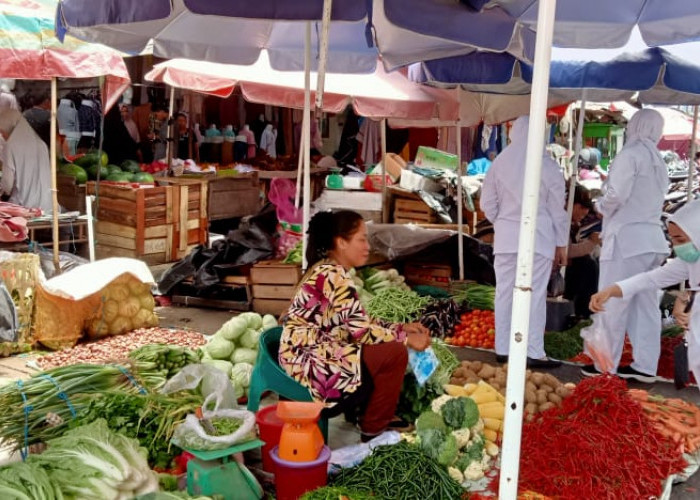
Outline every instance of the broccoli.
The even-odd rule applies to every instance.
[[[432,459],[441,465],[447,467],[456,459],[458,452],[457,442],[454,436],[438,429],[430,429],[418,432],[418,436],[421,450]]]
[[[465,449],[462,455],[467,458],[469,462],[476,461],[481,461],[484,453],[485,442],[481,435],[475,435]],[[463,470],[467,467],[465,467],[460,470]]]
[[[475,425],[479,419],[479,410],[477,405],[471,398],[463,397],[457,397],[449,400],[442,406],[440,411],[446,424],[453,429],[469,428]]]
[[[418,418],[415,423],[416,430],[419,431],[430,429],[438,429],[446,432],[447,428],[443,419],[441,415],[430,410],[427,410],[420,414]]]

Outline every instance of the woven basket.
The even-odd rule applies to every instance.
[[[10,294],[15,305],[19,322],[18,333],[18,344],[33,344],[35,340],[32,335],[32,328],[34,323],[36,294],[36,288],[41,271],[39,255],[29,253],[18,253],[9,259],[0,261],[0,275],[6,288]]]

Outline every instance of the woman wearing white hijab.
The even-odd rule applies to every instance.
[[[691,304],[689,313],[684,312],[690,299],[700,288],[700,199],[688,203],[669,219],[668,229],[676,258],[668,260],[665,265],[614,284],[600,291],[591,298],[590,307],[593,312],[604,312],[603,305],[610,299],[628,299],[649,291],[656,292],[660,289],[687,281],[688,289],[691,295],[679,298],[674,309],[674,316],[679,324],[688,330],[688,356],[690,368],[700,381],[700,306]],[[658,334],[655,340],[658,344]]]
[[[29,208],[40,208],[46,213],[52,213],[51,174],[48,147],[18,110],[6,109],[0,112],[0,133],[6,141],[5,147],[2,153],[2,178],[0,182],[0,190],[4,193],[9,195],[9,202]]]
[[[495,345],[497,362],[505,362],[509,351],[513,294],[515,284],[528,132],[529,116],[521,116],[514,122],[510,134],[511,142],[493,162],[487,173],[481,190],[480,205],[486,216],[494,225],[494,244],[496,283],[495,314],[496,340]],[[535,254],[533,263],[532,292],[528,347],[528,366],[535,368],[550,368],[558,366],[560,362],[546,358],[544,347],[544,332],[546,320],[546,303],[547,287],[553,263],[562,264],[568,242],[568,217],[565,208],[565,182],[559,165],[544,151],[544,144],[536,230]]]
[[[603,215],[602,245],[600,261],[599,290],[659,266],[668,254],[668,245],[664,236],[661,219],[663,203],[669,184],[667,168],[656,146],[661,137],[664,123],[662,115],[651,108],[636,112],[627,125],[626,143],[611,165],[603,196],[596,204],[596,210]],[[634,362],[629,367],[618,367],[617,374],[621,377],[649,383],[654,382],[660,353],[661,320],[658,289],[649,289],[633,295],[616,298],[611,301],[606,311],[595,317],[596,326],[608,336],[613,366],[617,367],[621,357],[626,332],[629,337],[633,350]],[[598,367],[590,365],[581,369],[584,375],[600,374]]]

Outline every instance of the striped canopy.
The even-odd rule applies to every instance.
[[[62,78],[90,78],[105,75],[104,100],[105,110],[112,106],[121,94],[130,85],[130,78],[121,54],[114,50],[98,44],[87,43],[67,35],[63,44],[55,36],[55,15],[58,1],[54,0],[0,0],[0,78],[47,80],[55,77]]]

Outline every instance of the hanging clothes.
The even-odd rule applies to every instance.
[[[273,128],[273,124],[268,124],[263,132],[261,136],[260,148],[268,154],[271,158],[276,158],[276,148],[277,132]]]
[[[246,158],[250,159],[254,158],[257,154],[257,144],[254,133],[251,129],[249,125],[245,124],[243,128],[239,133],[239,135],[245,136],[247,145],[248,145]]]
[[[381,151],[380,122],[365,118],[361,123],[357,137],[360,148],[359,155],[359,159],[363,165],[368,166],[374,165],[378,162]]]

